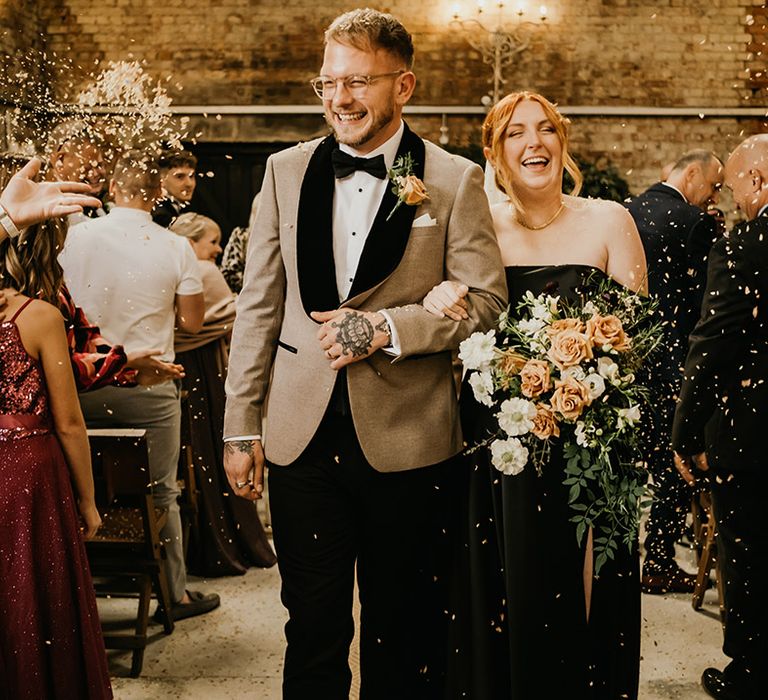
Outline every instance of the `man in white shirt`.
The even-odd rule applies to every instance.
[[[170,362],[174,359],[174,327],[196,333],[202,325],[204,310],[202,287],[194,254],[185,239],[152,222],[150,211],[161,190],[157,163],[134,150],[118,159],[109,188],[116,205],[107,216],[89,221],[70,230],[60,260],[68,287],[75,301],[102,330],[105,336],[124,346],[127,352],[148,347],[160,349],[159,359]],[[138,427],[147,429],[150,468],[156,504],[169,510],[168,521],[161,533],[166,545],[168,578],[173,605],[171,614],[175,621],[207,612],[220,605],[218,595],[186,591],[186,579],[176,477],[180,437],[180,406],[178,385],[171,382],[155,386],[130,388],[106,387],[79,397],[89,427]]]
[[[364,697],[397,700],[442,698],[447,656],[448,588],[462,462],[455,457],[463,449],[451,359],[460,342],[476,329],[489,329],[506,303],[506,286],[479,167],[415,136],[400,116],[415,87],[412,38],[396,18],[367,8],[342,15],[328,28],[322,73],[311,82],[334,134],[275,154],[269,161],[251,239],[234,329],[227,387],[225,466],[234,494],[253,500],[261,497],[266,450],[273,530],[282,580],[282,599],[289,612],[283,688],[284,699],[348,698],[350,685],[349,646],[353,636],[352,597],[356,570],[361,600],[361,680]],[[445,278],[464,281],[469,288],[468,318],[458,322],[429,314],[420,304],[426,293]],[[396,168],[403,179],[386,178]]]

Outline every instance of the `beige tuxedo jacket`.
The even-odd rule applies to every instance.
[[[316,340],[318,325],[308,313],[346,307],[370,311],[387,310],[395,327],[402,351],[397,359],[381,351],[347,367],[349,402],[358,438],[367,460],[378,471],[399,471],[435,464],[456,454],[463,448],[452,360],[459,343],[474,331],[490,329],[506,304],[506,283],[479,166],[417,137],[406,127],[397,155],[410,152],[430,198],[417,207],[403,205],[386,221],[397,200],[388,189],[369,234],[348,299],[339,304],[333,259],[332,228],[333,174],[330,157],[336,142],[329,136],[273,154],[267,164],[259,211],[250,235],[243,289],[238,299],[229,366],[224,436],[261,434],[268,462],[287,466],[299,457],[314,435],[326,411],[337,376]],[[460,322],[431,315],[419,304],[432,287],[447,278],[468,284],[469,320]]]

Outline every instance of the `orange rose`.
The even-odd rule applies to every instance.
[[[562,331],[569,330],[574,330],[579,332],[583,332],[584,326],[581,320],[573,318],[566,318],[553,321],[547,331],[550,336],[552,336]]]
[[[408,175],[400,178],[399,183],[399,197],[406,205],[417,205],[429,198],[425,185],[419,178],[414,175]]]
[[[609,346],[613,349],[621,352],[629,349],[630,341],[623,329],[622,322],[614,315],[601,316],[596,313],[587,323],[587,335],[592,339],[592,343],[597,347]]]
[[[551,346],[547,354],[550,360],[561,370],[579,364],[585,360],[592,358],[592,345],[588,337],[574,328],[567,328],[551,334]]]
[[[554,413],[548,405],[540,403],[536,405],[537,413],[533,420],[534,427],[530,430],[538,439],[545,440],[551,437],[559,437],[560,433],[559,427]]]
[[[518,374],[523,366],[527,363],[523,357],[511,350],[507,350],[500,354],[497,366],[499,370],[499,381],[502,388],[508,389],[510,385],[510,378]]]
[[[548,363],[544,361],[534,359],[527,362],[520,371],[521,385],[521,393],[528,398],[536,398],[551,388],[550,368]]]
[[[574,420],[579,417],[585,407],[591,403],[588,388],[572,377],[569,377],[564,380],[555,382],[555,390],[550,401],[552,409],[558,412],[567,420]]]

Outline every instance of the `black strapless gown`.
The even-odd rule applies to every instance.
[[[470,463],[458,584],[454,603],[448,697],[478,700],[620,700],[637,698],[640,655],[640,590],[638,549],[620,545],[616,560],[607,562],[593,585],[589,622],[586,617],[583,577],[586,544],[578,545],[564,481],[564,460],[556,443],[540,477],[530,464],[519,476],[505,476],[491,465],[488,449],[469,454]],[[557,266],[506,268],[511,314],[526,291],[571,297],[591,274],[604,274],[582,264]],[[467,444],[475,444],[485,437],[493,420],[490,410],[478,404],[465,383],[462,398],[462,416]]]

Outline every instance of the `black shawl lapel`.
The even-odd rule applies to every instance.
[[[296,238],[298,279],[303,307],[308,316],[311,311],[326,311],[338,308],[339,304],[333,249],[332,215],[335,181],[330,155],[336,146],[335,138],[330,134],[315,150],[308,164],[301,187],[298,209]]]
[[[392,183],[388,182],[386,191],[365,244],[348,298],[352,298],[360,293],[377,285],[393,272],[402,258],[408,241],[417,206],[401,205],[387,222],[387,218],[397,203],[397,197],[392,191]],[[414,134],[405,123],[396,159],[410,152],[414,165],[414,174],[423,181],[425,164],[425,146],[423,140]]]

